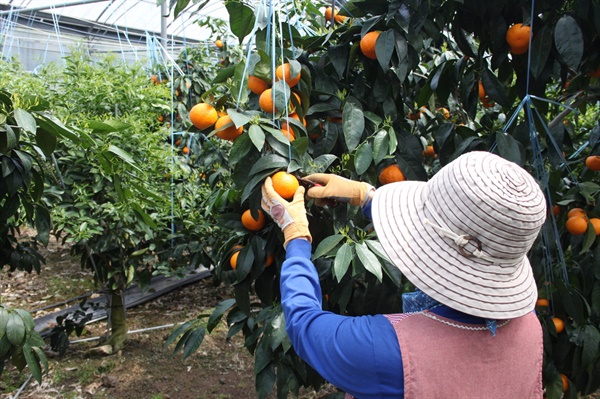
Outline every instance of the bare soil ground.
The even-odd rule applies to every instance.
[[[243,346],[243,337],[239,335],[226,341],[227,327],[223,326],[206,337],[196,353],[183,362],[181,354],[173,355],[174,346],[165,347],[165,340],[175,327],[168,327],[131,334],[129,344],[117,355],[105,356],[92,354],[98,341],[72,343],[63,358],[49,357],[49,370],[41,385],[34,381],[24,384],[29,375],[26,369],[20,374],[9,364],[0,377],[0,398],[19,398],[42,399],[54,398],[75,399],[84,398],[103,399],[107,398],[130,399],[200,399],[255,398],[253,359]],[[40,275],[2,270],[1,297],[4,305],[32,310],[63,301],[95,290],[91,273],[81,270],[77,259],[70,256],[69,249],[52,242],[44,252],[47,260]],[[199,282],[176,290],[152,301],[128,310],[129,331],[184,322],[209,311],[221,301],[232,296],[231,288],[224,286],[214,287],[211,277]],[[99,337],[106,333],[106,322],[102,321],[88,325],[82,337],[71,336],[71,340]],[[302,391],[299,398],[322,398],[335,391],[331,386],[320,392]],[[57,309],[50,309],[43,312],[31,312],[34,318]]]

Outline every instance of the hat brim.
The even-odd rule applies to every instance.
[[[537,299],[537,288],[528,258],[517,259],[509,268],[514,272],[504,273],[502,266],[492,265],[487,261],[473,257],[464,256],[453,241],[440,235],[437,230],[425,224],[424,220],[431,217],[425,207],[427,183],[417,181],[405,181],[384,185],[376,190],[372,204],[372,217],[376,233],[389,259],[411,283],[437,301],[459,311],[476,316],[493,319],[507,319],[519,317],[533,310]]]

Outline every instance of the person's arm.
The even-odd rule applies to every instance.
[[[403,372],[401,355],[395,331],[387,319],[381,315],[353,317],[343,316],[321,310],[321,291],[316,270],[310,259],[311,245],[308,241],[301,239],[294,239],[287,245],[286,258],[281,273],[281,284],[282,304],[286,322],[286,329],[297,354],[310,365],[328,381],[339,388],[361,399],[376,398],[398,398],[403,396]]]

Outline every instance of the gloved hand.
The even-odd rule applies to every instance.
[[[315,203],[319,206],[325,205],[327,200],[333,200],[343,202],[347,202],[353,205],[363,207],[371,198],[371,193],[375,191],[375,188],[366,182],[357,182],[332,174],[324,174],[319,173],[306,176],[305,178],[320,185],[311,187],[307,193],[308,196],[316,199]]]
[[[262,187],[262,198],[261,205],[262,209],[270,215],[278,226],[282,229],[285,238],[284,247],[285,249],[289,241],[296,238],[304,238],[312,243],[312,237],[308,228],[308,223],[304,201],[305,188],[301,186],[297,189],[291,202],[286,201],[274,190],[271,177],[267,177]]]

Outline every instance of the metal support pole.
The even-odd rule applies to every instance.
[[[160,35],[161,39],[161,45],[165,54],[164,53],[166,59],[167,45],[167,27],[168,23],[167,19],[169,14],[168,3],[169,2],[165,1],[161,5],[161,31]]]

